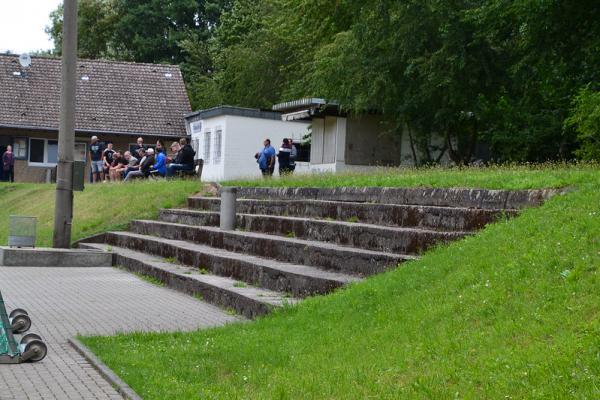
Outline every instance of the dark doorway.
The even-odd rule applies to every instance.
[[[3,155],[7,148],[7,146],[12,144],[12,141],[10,137],[4,136],[0,136],[0,158]],[[2,162],[1,164],[0,162],[0,180],[4,181],[3,166]],[[0,159],[1,162],[1,158]]]

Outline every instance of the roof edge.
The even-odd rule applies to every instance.
[[[145,136],[172,137],[179,137],[190,136],[186,133],[153,133],[135,132],[115,131],[111,131],[91,129],[75,129],[75,133],[106,135],[140,136]],[[58,133],[59,129],[54,127],[34,126],[7,124],[0,124],[0,128],[20,130],[25,130],[45,132],[54,132]]]
[[[256,118],[277,120],[281,120],[281,113],[277,111],[265,110],[254,108],[249,108],[225,105],[222,105],[197,111],[184,115],[185,119],[188,120],[199,117],[195,119],[205,119],[220,116],[239,116],[252,118]]]

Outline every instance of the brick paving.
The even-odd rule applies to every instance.
[[[115,389],[94,370],[92,366],[67,343],[67,339],[79,334],[109,335],[119,332],[144,331],[167,331],[190,330],[224,324],[238,319],[213,306],[172,290],[159,287],[144,281],[129,273],[112,268],[54,268],[0,267],[0,288],[9,310],[17,307],[26,309],[33,320],[31,332],[41,334],[49,348],[48,355],[43,361],[31,364],[9,365],[0,365],[0,400],[41,399],[122,399]]]

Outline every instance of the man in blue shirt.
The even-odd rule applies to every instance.
[[[263,176],[268,177],[272,176],[274,169],[275,165],[275,161],[276,151],[271,145],[270,139],[265,139],[264,143],[264,148],[260,152],[255,155],[256,158]]]
[[[162,152],[157,152],[155,158],[155,162],[153,166],[152,165],[152,170],[157,171],[158,174],[163,177],[166,175],[166,157],[164,153]]]

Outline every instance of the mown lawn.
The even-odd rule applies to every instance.
[[[597,176],[600,169],[599,164],[587,163],[577,164],[548,164],[502,165],[482,168],[478,167],[468,167],[447,169],[441,167],[419,168],[381,168],[369,173],[357,173],[302,175],[298,174],[282,178],[276,176],[271,179],[240,180],[225,182],[226,185],[241,186],[302,187],[376,186],[381,187],[462,187],[492,189],[517,189],[550,188],[562,187],[588,181]]]
[[[200,183],[196,181],[183,180],[179,181],[134,182],[126,184],[105,184],[87,185],[83,192],[75,192],[74,201],[74,214],[72,234],[72,241],[104,231],[124,228],[130,220],[138,218],[152,218],[157,215],[158,209],[172,207],[183,204],[188,196],[200,190]],[[55,185],[18,183],[14,184],[0,183],[0,244],[7,245],[9,215],[33,216],[38,217],[37,246],[51,246],[52,242],[55,198]]]
[[[220,328],[186,333],[134,334],[82,339],[105,362],[145,399],[456,399],[600,399],[600,175],[596,169],[576,173],[548,171],[549,176],[562,175],[566,184],[577,184],[577,190],[551,199],[543,207],[527,210],[516,219],[491,225],[475,236],[430,251],[420,259],[327,296],[313,298],[251,323],[235,324]],[[424,181],[448,182],[458,178],[436,177],[427,171]],[[525,183],[537,187],[546,186],[547,176]]]

